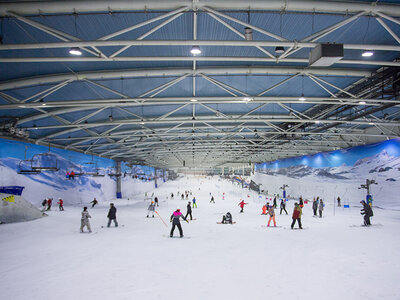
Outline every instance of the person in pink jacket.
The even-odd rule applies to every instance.
[[[184,217],[180,211],[180,208],[177,208],[176,211],[175,210],[171,216],[170,221],[171,223],[172,221],[172,228],[170,233],[170,237],[173,237],[173,232],[174,234],[175,227],[178,227],[180,234],[181,239],[183,236],[183,232],[182,227],[180,223],[180,218],[181,218],[187,222],[188,224],[188,222],[185,217]]]

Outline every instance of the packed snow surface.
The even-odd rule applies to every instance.
[[[67,206],[62,213],[54,205],[48,217],[29,222],[0,225],[0,283],[1,299],[58,299],[244,299],[364,299],[400,299],[400,263],[398,252],[400,248],[400,237],[398,230],[400,223],[399,211],[375,209],[371,228],[361,227],[360,207],[352,206],[348,209],[334,207],[332,203],[326,203],[323,219],[313,217],[310,202],[304,206],[302,220],[304,230],[290,230],[294,200],[289,201],[287,209],[290,215],[279,215],[279,207],[276,217],[278,228],[265,227],[268,217],[260,214],[265,198],[217,178],[184,177],[174,182],[168,182],[154,191],[161,204],[156,209],[167,225],[158,217],[146,218],[149,203],[144,194],[134,198],[101,202],[94,208],[89,208],[93,233],[79,233],[81,206]],[[198,207],[193,209],[194,222],[182,222],[185,238],[169,238],[170,225],[169,218],[178,205],[185,215],[187,201],[178,200],[177,193],[190,190],[196,198]],[[119,227],[101,228],[105,223],[110,201],[116,204]],[[216,225],[227,211],[232,213],[235,225]],[[248,203],[240,215],[238,204],[242,198]],[[210,203],[210,192],[217,204]],[[170,199],[170,192],[174,193],[174,200]],[[180,236],[176,228],[174,236]]]

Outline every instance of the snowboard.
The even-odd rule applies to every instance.
[[[215,222],[218,224],[223,224],[226,225],[224,224],[228,225],[232,225],[237,223],[235,222],[229,223]]]

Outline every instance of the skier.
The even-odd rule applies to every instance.
[[[297,219],[298,224],[300,229],[302,229],[301,218],[301,214],[302,210],[298,203],[296,201],[295,206],[295,208],[294,208],[292,217],[293,221],[291,225],[291,229],[293,229],[296,221]]]
[[[304,204],[302,196],[300,196],[299,199],[299,205],[302,209],[304,206]]]
[[[47,199],[44,199],[42,202],[42,208],[43,206],[42,211],[43,213],[46,209],[47,201]]]
[[[232,216],[229,211],[228,213],[227,211],[226,215],[224,215],[221,223],[224,224],[232,224]]]
[[[314,197],[313,201],[313,205],[312,205],[314,216],[317,216],[318,202],[319,202],[318,200],[318,196],[316,200]]]
[[[158,207],[159,206],[158,202],[159,203],[157,196],[156,198],[155,196],[154,201],[156,206]]]
[[[110,203],[110,208],[107,216],[109,220],[108,221],[107,227],[110,227],[112,219],[114,221],[115,227],[118,227],[118,223],[116,219],[116,212],[117,210],[113,203]]]
[[[185,216],[185,218],[186,220],[188,216],[190,216],[190,220],[194,219],[192,217],[192,213],[191,202],[189,201],[187,205],[187,212]]]
[[[276,222],[275,217],[274,206],[270,206],[268,210],[268,215],[269,213],[270,217],[267,225],[269,228],[271,220],[273,220],[274,226],[275,228],[276,226]]]
[[[147,218],[148,218],[150,213],[152,213],[152,217],[154,218],[155,205],[153,201],[152,201],[148,208]]]
[[[339,196],[337,199],[337,203],[338,207],[341,207],[341,199]]]
[[[181,218],[187,222],[188,224],[188,222],[185,217],[184,218],[181,212],[179,206],[174,213],[171,215],[170,222],[172,222],[172,228],[170,233],[170,237],[173,237],[173,234],[176,226],[178,227],[181,239],[183,236],[183,232],[181,224],[179,219]]]
[[[210,202],[211,203],[212,201],[215,205],[215,201],[213,196],[212,195]]]
[[[182,192],[181,196],[181,200],[184,200],[184,194]]]
[[[98,204],[98,200],[97,202],[96,198],[94,198],[93,201],[89,202],[92,203],[92,207],[93,209],[95,205]]]
[[[249,203],[245,203],[244,200],[240,199],[243,200],[237,205],[241,207],[241,209],[240,213],[243,213],[244,205],[248,204]]]
[[[59,201],[56,203],[59,204],[59,209],[60,211],[64,211],[63,202],[64,201],[60,198],[59,197]]]
[[[318,205],[319,215],[321,219],[322,217],[322,213],[324,206],[323,200],[321,199],[320,198],[319,207]]]
[[[86,226],[90,233],[92,232],[91,229],[89,221],[89,218],[91,218],[88,211],[87,212],[87,207],[84,207],[82,212],[81,223],[80,232],[83,233],[84,226]]]
[[[48,211],[51,210],[52,202],[52,198],[48,198],[47,202],[47,206],[48,206],[46,210]]]
[[[286,210],[286,203],[284,199],[281,199],[280,208],[280,214],[282,214],[282,210],[284,210],[287,216],[288,214],[288,212]]]
[[[274,197],[273,202],[273,206],[276,210],[277,206],[277,201],[276,197]]]
[[[171,200],[175,199],[174,198],[174,194],[172,192],[171,194]]]
[[[193,209],[195,206],[197,208],[196,200],[195,196],[192,200],[193,205]]]
[[[365,226],[369,226],[371,225],[370,221],[370,217],[374,216],[373,215],[373,212],[371,206],[367,204],[364,200],[360,201],[360,202],[363,206],[363,208],[361,210],[361,214],[364,215],[364,224]]]

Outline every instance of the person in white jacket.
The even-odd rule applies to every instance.
[[[148,218],[150,213],[152,213],[152,217],[154,218],[155,205],[153,201],[152,201],[148,208],[148,212],[147,217]]]
[[[81,223],[80,231],[81,233],[85,232],[83,230],[85,226],[86,226],[89,231],[89,233],[92,232],[91,229],[90,225],[89,218],[92,218],[91,217],[88,211],[87,212],[87,207],[84,207],[82,212]]]

